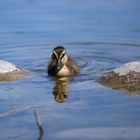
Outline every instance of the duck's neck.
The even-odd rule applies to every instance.
[[[64,64],[61,69],[57,72],[57,76],[69,76],[70,74],[68,67],[67,68],[66,64]]]

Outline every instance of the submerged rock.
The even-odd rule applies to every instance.
[[[20,68],[14,64],[11,63],[3,60],[0,60],[0,82],[5,81],[12,81],[17,80],[23,78],[23,77],[28,75],[29,73],[26,71]]]
[[[112,87],[114,89],[119,89],[125,91],[132,92],[140,90],[140,61],[136,61],[138,62],[130,62],[123,65],[119,67],[108,73],[107,73],[98,79],[97,81],[105,86]]]

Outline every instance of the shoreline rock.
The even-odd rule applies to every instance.
[[[7,61],[1,60],[0,61],[0,82],[13,81],[23,78],[28,75],[30,74],[25,70],[21,68],[20,68],[14,64],[11,63]]]
[[[107,73],[98,79],[97,78],[97,82],[101,83],[103,85],[108,87],[112,87],[113,89],[117,89],[122,90],[128,92],[132,92],[140,90],[140,61],[136,61],[138,62],[130,62],[123,65],[117,68],[112,71]]]

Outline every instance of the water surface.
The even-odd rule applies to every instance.
[[[127,62],[140,60],[140,2],[137,0],[106,0],[108,1],[100,0],[66,0],[57,1],[53,0],[49,1],[41,0],[0,0],[0,59],[9,61],[16,64],[25,69],[29,70],[33,74],[25,78],[14,82],[6,82],[0,83],[0,139],[5,140],[33,140],[38,138],[38,130],[33,111],[37,111],[42,122],[42,126],[44,130],[43,140],[66,140],[77,139],[81,140],[94,139],[140,139],[140,96],[131,96],[122,92],[105,87],[96,82],[96,79],[104,73],[109,71],[118,66]],[[76,59],[81,71],[80,75],[70,79],[65,79],[64,89],[68,92],[64,100],[59,102],[56,98],[54,91],[58,86],[59,81],[47,75],[47,66],[49,62],[52,49],[59,45],[63,45],[67,50],[68,54]]]

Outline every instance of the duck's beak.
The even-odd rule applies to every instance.
[[[59,67],[61,64],[61,63],[60,59],[58,59],[57,64]]]
[[[59,58],[57,61],[57,69],[59,70],[61,67],[61,62]]]

